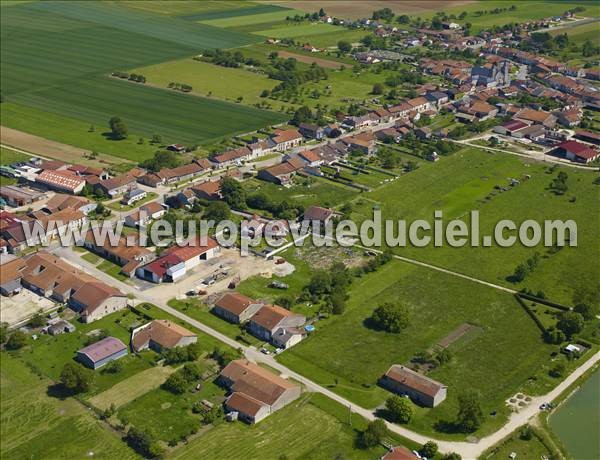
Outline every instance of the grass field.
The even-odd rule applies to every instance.
[[[448,385],[448,399],[434,410],[416,408],[411,427],[423,432],[433,432],[435,425],[453,420],[455,414],[458,395],[470,387],[480,393],[484,413],[499,411],[496,418],[487,418],[481,431],[488,432],[498,427],[507,415],[503,400],[518,391],[545,391],[553,384],[547,376],[551,353],[555,348],[543,343],[538,329],[514,299],[508,294],[464,280],[400,262],[391,262],[374,273],[357,280],[352,284],[347,309],[343,315],[327,320],[326,324],[316,323],[316,332],[295,347],[279,356],[278,360],[318,383],[366,407],[378,407],[390,394],[376,385],[378,378],[393,364],[407,363],[416,353],[429,349],[462,324],[469,323],[478,326],[482,331],[466,340],[460,340],[451,346],[453,358],[450,363],[431,372],[429,376]],[[386,301],[402,304],[409,309],[411,319],[408,328],[398,335],[370,329],[367,321],[378,304]],[[535,387],[527,385],[527,380],[534,375],[537,379]]]
[[[546,219],[575,220],[578,228],[578,247],[566,247],[555,253],[542,246],[530,248],[517,244],[509,248],[466,245],[460,248],[452,248],[448,244],[435,248],[431,245],[424,248],[409,246],[399,249],[397,253],[519,290],[526,287],[536,292],[542,290],[550,300],[572,304],[575,293],[582,291],[597,292],[600,249],[597,244],[598,228],[589,210],[594,208],[600,196],[600,188],[592,183],[597,176],[593,172],[562,168],[568,175],[568,191],[563,197],[554,194],[547,189],[557,173],[549,174],[546,166],[537,163],[529,164],[513,156],[484,153],[475,149],[466,149],[446,158],[438,164],[424,163],[419,169],[384,187],[362,195],[356,200],[354,220],[359,221],[372,217],[372,206],[380,206],[383,219],[406,219],[408,224],[417,219],[424,219],[432,223],[434,210],[442,210],[444,222],[459,218],[470,223],[470,210],[478,210],[480,214],[480,235],[492,235],[497,222],[503,219],[511,219],[518,225],[529,218],[543,224]],[[538,268],[521,283],[511,283],[507,279],[518,265],[537,252],[542,256]],[[520,178],[521,184],[500,194],[494,186],[508,186],[508,178]],[[580,268],[577,278],[570,275],[573,266]],[[527,173],[532,179],[523,179]]]
[[[157,366],[141,372],[120,382],[103,392],[96,395],[89,400],[90,403],[101,410],[105,410],[114,405],[117,409],[133,400],[154,389],[161,385],[171,373],[175,371],[174,367],[164,366]]]
[[[486,459],[497,460],[509,458],[509,455],[513,452],[517,453],[517,458],[529,460],[537,460],[545,457],[550,459],[553,453],[544,444],[535,433],[530,440],[521,439],[519,435],[520,430],[518,430],[505,440],[485,457]]]
[[[154,434],[157,438],[166,442],[173,441],[180,441],[183,436],[188,436],[200,426],[200,416],[192,413],[191,409],[194,403],[205,399],[219,405],[224,399],[225,391],[210,380],[203,382],[201,391],[193,393],[191,391],[178,395],[159,387],[147,392],[119,409],[117,415],[122,421],[126,421],[139,428]]]
[[[28,161],[32,156],[18,152],[14,150],[3,147],[0,147],[0,165],[9,165],[18,162],[24,161]]]
[[[0,408],[0,429],[2,441],[0,445],[0,455],[6,459],[45,458],[49,459],[68,458],[84,458],[92,455],[97,458],[135,459],[139,457],[121,442],[119,437],[105,428],[81,405],[73,399],[62,400],[47,395],[48,387],[53,383],[47,378],[36,376],[22,361],[3,351],[0,361],[0,387],[1,391]]]
[[[356,196],[359,192],[355,189],[320,178],[312,178],[305,182],[304,179],[298,179],[292,187],[284,187],[271,183],[257,179],[251,179],[243,183],[248,193],[259,192],[265,193],[274,200],[279,201],[288,200],[291,202],[300,204],[304,206],[317,205],[329,207],[340,205]],[[261,211],[262,215],[266,212]]]
[[[254,33],[267,37],[279,39],[284,38],[293,38],[307,36],[313,36],[323,34],[333,33],[341,28],[328,24],[324,24],[320,23],[316,24],[311,23],[307,24],[299,23],[301,24],[287,24],[280,27],[276,27],[258,31]]]
[[[132,70],[132,72],[144,74],[150,83],[166,88],[169,83],[175,80],[191,85],[195,94],[227,100],[234,102],[239,97],[243,97],[242,103],[248,105],[265,101],[259,96],[264,89],[271,90],[277,85],[277,81],[270,79],[266,76],[241,69],[220,67],[207,62],[198,61],[190,58],[180,60],[171,61]]]
[[[379,446],[368,450],[356,449],[355,444],[358,429],[364,429],[366,421],[358,416],[353,416],[352,427],[348,425],[348,415],[346,409],[326,399],[320,395],[302,395],[300,400],[270,416],[259,424],[250,426],[242,423],[221,424],[205,432],[174,452],[172,458],[181,459],[209,458],[219,460],[235,458],[253,459],[276,459],[284,452],[288,459],[331,459],[336,458],[369,459],[378,458],[385,453],[385,449]]]
[[[514,2],[507,0],[486,0],[449,8],[442,7],[424,12],[419,15],[423,18],[431,18],[438,11],[443,11],[449,14],[458,15],[463,12],[468,12],[467,16],[462,20],[457,20],[461,25],[468,22],[472,24],[472,31],[476,32],[483,28],[515,22],[522,22],[546,18],[553,16],[559,16],[567,10],[580,5],[587,9],[578,15],[587,17],[600,16],[600,9],[597,2],[587,1],[571,1],[567,2],[557,1],[527,1]],[[476,11],[491,10],[498,8],[509,8],[514,4],[517,8],[512,11],[507,10],[497,14],[489,14],[477,15]]]

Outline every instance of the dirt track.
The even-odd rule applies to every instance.
[[[35,154],[69,163],[86,164],[92,166],[105,167],[109,165],[122,163],[126,160],[122,160],[106,155],[98,154],[94,161],[84,157],[89,151],[69,145],[57,142],[10,128],[2,126],[0,126],[0,140],[2,144]]]
[[[317,2],[313,0],[283,1],[267,1],[260,2],[263,3],[269,3],[310,12],[316,11],[320,8],[324,8],[327,14],[340,18],[355,19],[367,17],[371,17],[373,11],[384,8],[391,8],[396,15],[406,14],[419,15],[417,14],[433,11],[438,11],[453,7],[474,3],[472,0],[389,0],[339,1],[329,0]]]

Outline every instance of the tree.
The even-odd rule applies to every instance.
[[[164,168],[175,168],[181,164],[181,159],[179,155],[175,152],[167,150],[157,150],[152,158],[146,160],[141,163],[141,166],[151,171],[156,172]]]
[[[435,442],[431,441],[427,441],[421,448],[419,452],[421,456],[430,459],[434,457],[438,451],[438,446]]]
[[[352,46],[350,42],[344,40],[340,40],[339,42],[338,40],[337,46],[340,52],[344,53],[348,53],[351,52],[352,48]]]
[[[524,426],[524,427],[521,431],[519,437],[523,440],[531,440],[533,436],[533,428],[528,424]]]
[[[151,140],[151,144],[161,144],[162,142],[162,136],[158,134],[153,134]]]
[[[34,328],[38,328],[44,326],[46,322],[46,320],[44,316],[39,312],[33,316],[29,322],[29,325]]]
[[[410,403],[408,399],[401,397],[395,394],[386,400],[386,408],[392,420],[397,423],[408,423],[412,417],[413,411]]]
[[[575,304],[574,311],[577,313],[581,314],[585,321],[589,321],[595,318],[597,309],[588,304],[584,303],[580,303],[576,305]]]
[[[410,23],[410,17],[407,15],[401,15],[397,17],[397,22],[401,24],[406,24]]]
[[[373,86],[372,90],[372,94],[376,95],[380,95],[384,93],[384,88],[383,84],[379,83],[375,83]]]
[[[208,220],[213,220],[218,223],[218,222],[226,220],[230,217],[230,213],[231,211],[229,206],[227,203],[220,201],[214,201],[209,203],[205,210],[204,216],[203,217]]]
[[[170,375],[162,385],[164,389],[171,392],[175,394],[181,394],[185,392],[188,386],[188,382],[182,373],[178,371]]]
[[[118,139],[118,140],[127,138],[128,132],[127,126],[124,122],[120,117],[114,116],[109,121],[109,126],[111,130],[113,138]]]
[[[237,209],[246,209],[246,192],[241,183],[234,179],[230,177],[225,177],[221,183],[221,193],[225,202],[231,207]]]
[[[296,110],[292,118],[291,123],[297,126],[305,122],[312,120],[312,113],[309,107],[305,106],[302,106]]]
[[[438,16],[434,16],[432,20],[431,21],[431,28],[435,30],[441,30],[443,27],[442,21]]]
[[[560,314],[559,319],[556,326],[560,330],[569,338],[574,334],[579,333],[583,329],[584,325],[584,317],[580,313],[569,311],[565,311]]]
[[[409,313],[406,307],[388,302],[386,302],[376,308],[373,313],[372,318],[380,327],[388,332],[397,333],[403,330],[409,324]]]
[[[365,430],[361,434],[360,439],[360,443],[363,448],[370,448],[378,445],[384,437],[388,435],[388,430],[386,425],[384,421],[380,419],[375,420],[370,422]]]
[[[218,347],[213,350],[211,354],[211,358],[218,362],[219,365],[223,367],[230,363],[232,361],[240,358],[241,354],[238,350],[233,351],[229,349],[224,350]]]
[[[123,369],[123,365],[121,361],[119,360],[115,360],[111,362],[103,369],[103,372],[108,373],[115,374],[119,372]]]
[[[459,408],[457,416],[456,425],[464,432],[474,432],[481,426],[484,417],[483,412],[480,406],[479,397],[477,393],[471,389],[458,396],[458,402]]]
[[[82,393],[90,390],[93,383],[94,376],[93,372],[79,364],[72,362],[67,362],[63,367],[60,377],[61,383],[69,390],[76,393]]]
[[[6,348],[10,350],[16,350],[21,348],[27,344],[28,337],[23,331],[17,330],[10,335],[6,343]]]

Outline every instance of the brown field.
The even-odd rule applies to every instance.
[[[89,159],[83,156],[90,153],[89,151],[69,145],[57,142],[10,128],[4,126],[0,126],[0,139],[2,144],[17,149],[25,151],[33,155],[37,155],[70,163],[83,164],[98,167],[105,167],[117,164],[128,163],[125,160],[107,155],[97,154],[96,160]]]
[[[298,54],[286,51],[278,51],[279,57],[284,58],[293,58],[300,62],[308,64],[316,63],[318,65],[324,68],[338,69],[344,66],[344,64],[330,60],[306,55]]]
[[[283,1],[262,0],[261,3],[272,3],[283,6],[303,10],[309,12],[317,11],[319,8],[323,8],[329,15],[341,18],[354,19],[366,17],[370,17],[373,11],[387,7],[392,9],[395,14],[409,14],[413,15],[425,12],[441,10],[453,7],[474,3],[475,0],[375,0],[356,1],[330,0],[316,2],[313,0]]]

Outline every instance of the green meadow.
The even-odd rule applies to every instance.
[[[535,292],[542,291],[549,299],[571,305],[576,295],[600,290],[597,274],[600,267],[600,248],[597,243],[598,231],[596,215],[588,210],[594,209],[600,197],[600,187],[593,182],[598,176],[595,172],[562,167],[551,171],[548,166],[509,155],[488,153],[475,149],[464,149],[435,163],[425,163],[417,170],[375,191],[360,195],[355,202],[354,220],[359,221],[372,218],[374,206],[381,210],[383,219],[406,220],[408,225],[415,220],[423,219],[433,224],[435,210],[442,211],[444,224],[456,218],[470,224],[470,211],[478,210],[480,218],[480,236],[493,235],[496,223],[504,219],[511,219],[518,225],[531,218],[543,226],[545,220],[574,220],[577,225],[577,246],[558,249],[543,247],[543,242],[536,247],[527,247],[518,243],[506,249],[495,244],[489,247],[465,245],[459,248],[450,247],[446,242],[442,247],[429,246],[420,248],[409,245],[394,250],[399,254],[518,290],[528,288]],[[538,267],[521,282],[515,283],[508,280],[518,266],[536,253],[541,257]],[[568,174],[566,195],[557,195],[548,188],[560,170]],[[510,186],[511,178],[518,179],[519,185]],[[577,267],[578,276],[572,276],[573,267]]]
[[[83,458],[87,457],[104,458],[134,459],[139,457],[121,441],[120,437],[104,426],[82,405],[74,399],[62,399],[47,395],[53,381],[37,375],[21,360],[3,351],[0,361],[0,431],[2,439],[0,446],[0,455],[4,458],[22,459],[29,458]]]

